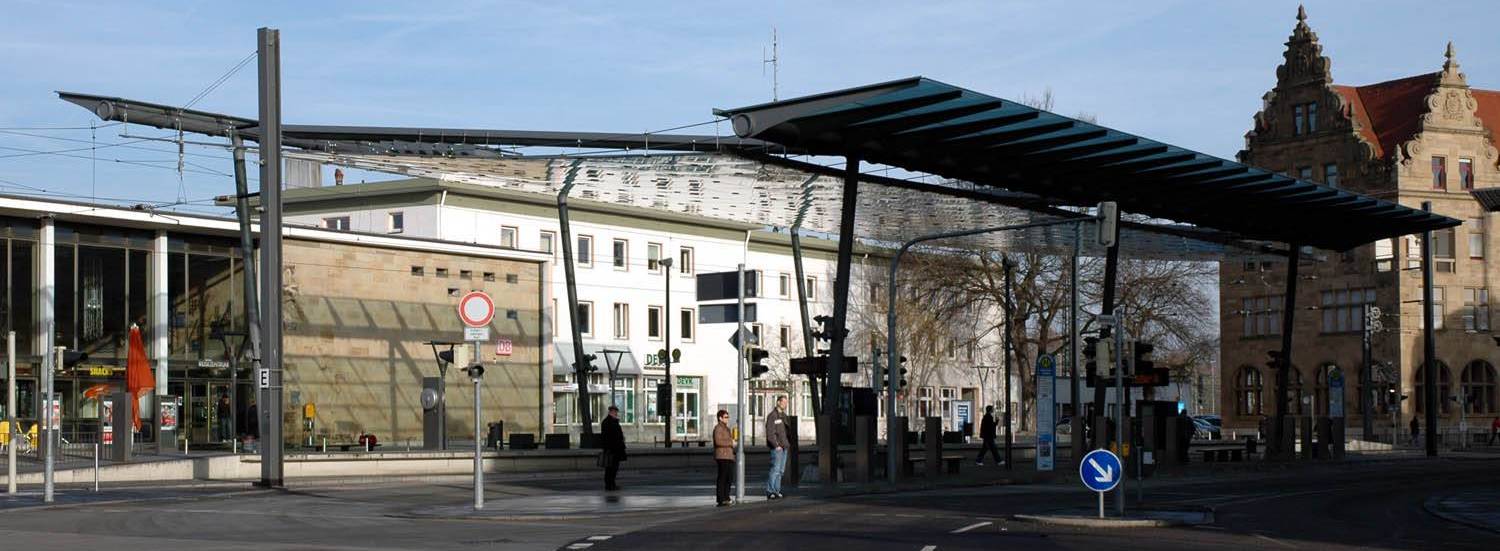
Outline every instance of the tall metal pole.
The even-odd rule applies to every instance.
[[[573,247],[567,200],[569,194],[575,183],[576,174],[580,167],[579,161],[575,160],[567,173],[564,184],[557,197],[560,227],[562,235],[563,259],[565,271],[565,284],[569,311],[570,327],[575,362],[574,368],[578,389],[578,409],[584,435],[592,435],[592,420],[588,387],[591,364],[585,357],[580,325],[578,317],[579,312]],[[592,264],[593,258],[592,251],[588,251]]]
[[[54,430],[54,425],[60,425],[60,419],[55,417],[61,412],[53,412],[52,405],[57,398],[54,393],[55,367],[61,364],[64,347],[56,346],[48,355],[53,360],[43,367],[45,384],[44,421],[43,433],[45,437],[44,494],[44,502],[50,503],[54,501],[55,477],[55,465],[56,441],[59,436],[58,431]],[[49,328],[55,332],[55,324]]]
[[[474,390],[474,472],[473,478],[474,492],[473,497],[474,501],[473,506],[476,511],[484,508],[484,477],[482,463],[482,444],[481,435],[482,427],[481,376],[471,373]],[[481,351],[479,341],[472,342],[474,366],[480,365]]]
[[[1372,343],[1374,322],[1372,314],[1375,306],[1367,303],[1364,307],[1364,325],[1362,335],[1362,357],[1360,375],[1361,414],[1363,438],[1367,441],[1373,441],[1373,403],[1374,397],[1371,359],[1372,353]]]
[[[836,470],[839,438],[839,401],[841,394],[841,373],[845,355],[846,327],[851,270],[851,257],[855,239],[854,228],[856,214],[860,161],[858,157],[851,156],[846,159],[844,176],[840,226],[834,290],[834,305],[830,352],[826,372],[827,386],[822,415],[826,420],[826,435],[820,435],[821,443],[819,453],[820,473],[825,485],[835,484],[837,476]]]
[[[1276,424],[1272,432],[1276,437],[1275,448],[1276,454],[1284,458],[1290,458],[1293,450],[1283,444],[1291,441],[1285,433],[1287,414],[1290,407],[1289,396],[1290,371],[1293,364],[1292,356],[1293,330],[1297,305],[1297,289],[1300,259],[1300,245],[1296,243],[1289,243],[1288,265],[1286,275],[1286,294],[1283,300],[1283,306],[1281,332],[1281,354],[1276,376]]]
[[[1104,281],[1102,285],[1102,299],[1101,314],[1114,315],[1119,253],[1118,224],[1116,224],[1115,237],[1110,245],[1106,250]],[[1092,403],[1097,410],[1097,415],[1091,415],[1086,418],[1092,422],[1095,417],[1102,417],[1104,413],[1104,405],[1106,398],[1106,385],[1096,384],[1094,388],[1094,393]],[[1107,427],[1095,427],[1093,447],[1102,448],[1107,441]],[[1111,327],[1104,324],[1101,328],[1099,339],[1104,340],[1110,337]],[[1087,374],[1092,378],[1097,373],[1091,372]],[[1117,355],[1123,353],[1123,350],[1116,350]]]
[[[236,211],[239,224],[242,255],[243,295],[245,307],[245,320],[248,337],[247,349],[253,373],[258,373],[261,368],[261,345],[259,296],[257,291],[256,272],[251,224],[252,213],[249,204],[247,176],[243,140],[237,132],[231,132],[231,138],[233,165],[236,187]],[[238,409],[237,401],[232,409]],[[249,423],[256,423],[253,418]]]
[[[745,266],[742,262],[737,268],[737,304],[736,331],[738,335],[737,382],[737,420],[736,471],[736,502],[743,502],[745,495],[745,439],[747,430],[746,415],[746,352],[749,348],[749,336],[745,334],[738,334],[744,326],[745,306],[744,298],[745,282]]]
[[[1433,236],[1432,230],[1423,231],[1421,252],[1422,256],[1423,331],[1424,401],[1426,420],[1426,439],[1425,443],[1426,455],[1430,457],[1437,457],[1437,422],[1439,393],[1437,388],[1438,380],[1435,358],[1435,324],[1433,302],[1433,278],[1432,274],[1433,256],[1432,244]],[[1432,201],[1424,201],[1421,206],[1424,211],[1432,212]]]
[[[262,281],[260,288],[265,290],[262,300],[262,367],[267,373],[258,376],[257,384],[263,385],[259,415],[264,421],[261,425],[261,486],[283,487],[282,389],[283,351],[281,291],[283,287],[282,275],[281,120],[280,53],[279,29],[261,28],[258,32],[260,151],[260,174],[262,214],[261,221],[262,245],[261,249]]]
[[[673,316],[671,305],[671,282],[672,278],[671,269],[674,263],[670,257],[658,261],[662,267],[665,281],[664,331],[663,335],[665,346],[661,360],[664,364],[667,393],[666,402],[668,410],[658,412],[664,419],[664,443],[666,448],[670,448],[672,443],[673,427],[674,422],[672,409],[675,401],[675,382],[671,373],[671,320]]]
[[[1070,278],[1070,395],[1073,410],[1072,419],[1083,419],[1081,409],[1079,371],[1080,338],[1079,301],[1079,273],[1083,239],[1082,235],[1083,227],[1081,222],[1075,225],[1075,239],[1073,255],[1071,259]],[[1084,448],[1083,435],[1072,430],[1070,437],[1073,461],[1081,460]]]
[[[1004,307],[1006,331],[1004,337],[1003,360],[1005,383],[1004,401],[1005,466],[1007,470],[1012,470],[1012,453],[1013,437],[1011,396],[1013,392],[1012,375],[1013,335],[1015,329],[1014,308],[1012,292],[1012,281],[1013,267],[1007,255],[1002,257],[1004,284],[1005,303]]]
[[[1123,382],[1124,360],[1124,324],[1121,316],[1112,312],[1112,316],[1115,321],[1113,336],[1115,347],[1112,357],[1115,382],[1117,407],[1115,411],[1117,448],[1124,456],[1127,444],[1124,437],[1128,431],[1126,424],[1126,415],[1128,394]],[[1126,484],[1125,467],[1122,463],[1121,480],[1117,487],[1117,511],[1120,517],[1125,517]]]
[[[25,434],[18,430],[17,424],[18,418],[16,414],[16,374],[15,331],[9,331],[7,337],[7,404],[6,408],[7,434],[5,439],[7,443],[7,492],[12,495],[17,493],[17,469],[16,464],[18,443],[16,439],[19,434],[23,439]]]
[[[800,241],[800,226],[794,226],[791,230],[791,242],[793,254],[793,260],[796,283],[797,300],[799,307],[803,338],[805,357],[810,358],[815,357],[815,345],[813,338],[805,285],[806,279],[804,272],[802,251]],[[814,417],[821,411],[817,375],[808,374],[809,386]]]
[[[44,502],[53,502],[54,476],[54,443],[56,435],[51,429],[54,422],[51,404],[53,400],[53,375],[56,368],[55,360],[56,330],[56,264],[55,243],[56,221],[50,215],[41,219],[41,231],[39,239],[37,283],[40,288],[41,315],[45,322],[45,333],[41,339],[39,351],[43,361],[41,367],[42,426],[37,433],[43,438],[44,468]]]

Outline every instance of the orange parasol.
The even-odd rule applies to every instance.
[[[154,388],[155,378],[147,357],[142,337],[138,326],[132,324],[129,337],[126,375],[127,379],[127,390],[133,398],[131,402],[132,420],[134,429],[138,431],[140,427],[139,408],[139,398]]]

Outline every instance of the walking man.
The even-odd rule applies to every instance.
[[[607,491],[618,491],[620,488],[616,482],[617,475],[620,463],[626,460],[626,453],[624,436],[619,420],[619,409],[612,404],[608,409],[608,415],[601,424],[602,436],[602,442],[601,461],[605,469],[605,485]]]
[[[1490,437],[1487,445],[1494,445],[1497,438],[1500,434],[1500,417],[1497,417],[1492,420]]]
[[[783,395],[778,397],[773,411],[766,416],[765,423],[765,430],[767,446],[771,449],[770,454],[771,464],[766,485],[767,496],[768,500],[780,499],[784,497],[781,492],[781,484],[787,460],[787,454],[790,448],[785,425],[785,417],[784,413],[788,403],[787,397]]]
[[[992,453],[997,465],[1003,463],[996,445],[997,431],[997,423],[994,416],[994,406],[990,405],[986,407],[986,412],[982,420],[980,434],[983,444],[976,461],[976,465],[983,466],[986,452]]]
[[[1420,431],[1420,421],[1419,416],[1414,415],[1409,425],[1411,438],[1411,445],[1416,447],[1419,443]]]
[[[717,415],[717,423],[713,430],[714,458],[717,464],[716,495],[717,506],[722,507],[730,505],[730,487],[734,479],[735,454],[734,450],[735,444],[729,425],[729,413],[725,410],[718,410]]]
[[[230,398],[228,394],[222,394],[215,410],[217,439],[220,441],[229,441],[235,438],[234,428],[232,421],[232,410],[230,402]]]

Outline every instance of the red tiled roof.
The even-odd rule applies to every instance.
[[[1437,84],[1439,73],[1435,72],[1363,86],[1333,85],[1334,90],[1349,103],[1352,116],[1361,124],[1360,134],[1375,147],[1377,158],[1386,158],[1401,144],[1409,140],[1420,128],[1420,117],[1428,111],[1425,100]],[[1500,130],[1500,91],[1471,89],[1478,105],[1477,114],[1486,128],[1492,131]]]

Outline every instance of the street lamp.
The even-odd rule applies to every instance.
[[[455,346],[462,343],[451,341],[434,341],[425,342],[432,348],[439,369],[440,375],[438,385],[437,418],[438,430],[438,449],[447,450],[446,413],[446,372],[448,367],[455,362],[454,351]],[[439,350],[439,347],[446,347],[446,350]]]
[[[610,400],[610,405],[618,407],[619,405],[616,401],[616,392],[615,381],[621,360],[627,351],[623,350],[605,349],[600,351],[604,354],[609,376],[609,384],[611,393]]]
[[[671,269],[674,261],[669,257],[657,260],[663,271],[665,290],[665,304],[663,314],[664,329],[663,334],[665,354],[660,354],[659,360],[663,363],[665,372],[665,383],[657,385],[657,395],[658,415],[663,417],[665,447],[670,448],[672,441],[672,400],[675,393],[671,369],[672,360],[671,355],[672,348],[670,343],[671,331]],[[663,412],[662,404],[667,406]]]

